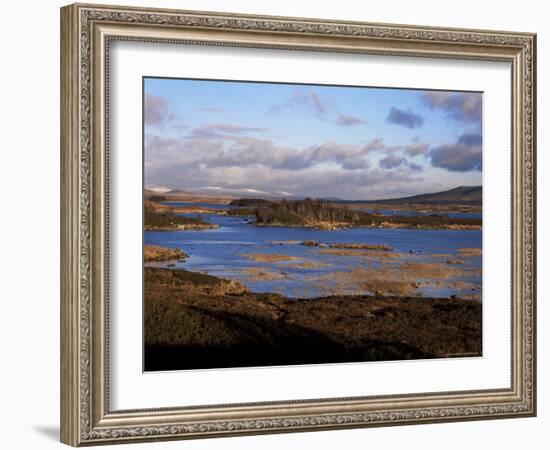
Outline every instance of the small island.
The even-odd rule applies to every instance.
[[[328,230],[332,230],[353,227],[436,229],[471,230],[481,230],[482,222],[481,218],[453,218],[443,214],[392,215],[384,215],[355,210],[350,208],[346,205],[341,205],[320,199],[306,198],[302,200],[292,200],[269,201],[258,199],[240,199],[231,203],[240,207],[229,210],[228,215],[245,216],[253,216],[257,226],[306,227]]]
[[[144,245],[144,262],[162,262],[176,260],[184,262],[188,255],[178,248],[169,248],[160,246],[148,245]]]
[[[185,216],[176,214],[172,209],[146,199],[144,207],[144,231],[170,231],[193,230],[197,230],[217,228],[217,225],[206,222],[199,218]]]

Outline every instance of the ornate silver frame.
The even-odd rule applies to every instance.
[[[535,263],[536,259],[535,162],[536,133],[535,129],[536,39],[535,34],[304,19],[74,4],[61,9],[61,226],[61,356],[61,441],[74,446],[154,440],[319,430],[342,428],[531,416],[536,415]],[[106,108],[108,51],[110,42],[117,39],[126,40],[209,44],[213,45],[444,58],[508,61],[512,67],[512,298],[512,383],[509,389],[299,401],[153,410],[110,411],[108,394],[108,302],[107,239],[108,183],[107,164],[108,112]]]

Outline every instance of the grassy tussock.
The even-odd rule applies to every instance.
[[[169,248],[160,246],[146,245],[144,247],[144,261],[147,262],[158,261],[181,260],[186,258],[187,256],[184,252],[179,249],[175,248]]]
[[[248,253],[243,256],[254,261],[259,262],[270,262],[289,261],[293,261],[301,259],[296,256],[281,254],[259,253]]]

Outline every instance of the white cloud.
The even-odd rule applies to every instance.
[[[172,139],[146,135],[145,146],[145,177],[147,185],[164,185],[182,189],[208,189],[213,192],[227,190],[255,195],[279,192],[279,195],[306,195],[315,197],[370,198],[400,193],[414,194],[424,180],[411,164],[400,164],[392,169],[381,170],[371,164],[370,154],[392,155],[399,151],[397,147],[387,146],[380,138],[361,145],[342,144],[332,141],[300,149],[276,144],[271,140],[245,135],[228,135],[217,138],[192,138]]]

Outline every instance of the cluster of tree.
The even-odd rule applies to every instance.
[[[257,198],[240,198],[242,199],[237,199],[230,202],[231,207],[232,206],[243,207],[254,207],[265,206],[269,206],[274,202],[272,202],[268,200]]]
[[[369,214],[357,211],[353,211],[344,206],[338,206],[323,200],[314,200],[310,198],[306,198],[303,200],[295,201],[283,200],[277,203],[273,203],[267,207],[258,207],[256,211],[256,218],[258,223],[263,224],[277,224],[300,225],[310,223],[324,222],[339,223],[347,223],[351,225],[370,225],[373,216]]]
[[[199,224],[205,223],[199,218],[178,216],[171,212],[166,210],[167,211],[158,210],[153,207],[146,205],[144,209],[144,226],[147,228],[170,228],[178,225]]]
[[[414,228],[437,228],[451,226],[481,226],[481,219],[469,218],[451,218],[439,215],[427,215],[405,216],[398,215],[388,216],[353,210],[344,205],[339,205],[320,199],[305,198],[304,200],[295,201],[283,200],[279,202],[271,202],[269,206],[261,206],[254,209],[250,208],[243,208],[249,214],[254,213],[258,224],[269,225],[282,225],[295,226],[312,225],[325,223],[340,224],[345,224],[349,226],[386,226],[390,224]]]

